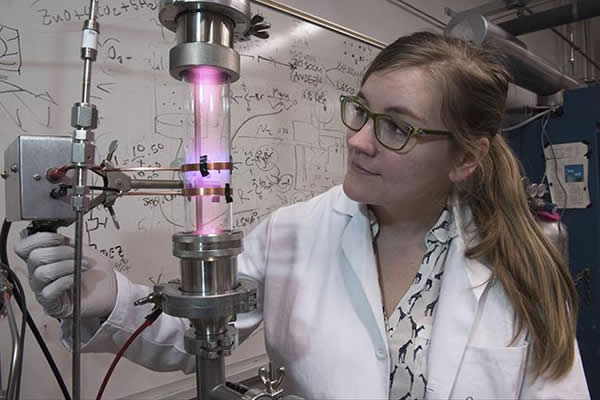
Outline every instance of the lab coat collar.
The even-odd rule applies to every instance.
[[[462,259],[465,263],[465,270],[476,300],[478,301],[482,294],[486,282],[488,282],[491,276],[491,269],[487,266],[476,260],[468,259],[464,257],[464,250],[478,241],[474,223],[472,213],[469,207],[460,203],[458,200],[452,200],[448,206],[452,208],[455,230],[452,235],[455,248],[460,246],[462,253],[454,255]],[[342,187],[338,200],[334,202],[333,209],[337,212],[352,217],[354,223],[370,224],[367,206],[350,199],[344,192]],[[357,243],[345,243],[352,254],[352,247],[356,248]],[[349,232],[348,227],[345,233]]]
[[[389,354],[388,344],[383,313],[383,306],[373,245],[369,216],[367,207],[349,199],[340,189],[340,197],[334,203],[333,207],[335,211],[350,217],[342,235],[342,251],[350,267],[343,271],[348,286],[353,288],[353,302],[357,308],[357,313],[368,331],[376,352],[384,351]]]
[[[478,322],[478,309],[484,305],[480,302],[492,275],[490,268],[478,261],[466,258],[464,254],[466,247],[478,240],[473,232],[472,215],[468,207],[460,207],[457,202],[454,206],[458,235],[453,239],[447,256],[441,288],[438,306],[434,317],[428,361],[428,373],[427,398],[450,398],[463,357]]]

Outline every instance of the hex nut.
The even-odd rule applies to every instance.
[[[98,114],[97,110],[95,106],[91,104],[81,103],[77,103],[72,107],[71,125],[76,128],[96,129],[97,125]]]

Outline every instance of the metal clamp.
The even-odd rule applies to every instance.
[[[221,334],[213,335],[198,335],[195,329],[191,328],[187,330],[184,336],[184,348],[188,353],[197,355],[205,359],[216,359],[221,357],[230,355],[236,341],[238,333],[237,329],[232,325],[228,325],[227,330]]]
[[[270,362],[269,364],[268,370],[263,367],[260,368],[258,374],[267,392],[272,396],[276,396],[282,393],[283,389],[280,388],[282,383],[285,376],[285,368],[281,367],[276,371],[273,370]]]
[[[239,286],[233,291],[225,294],[209,295],[191,295],[190,293],[184,292],[175,284],[170,284],[155,286],[155,293],[160,296],[162,309],[165,313],[173,316],[191,319],[200,319],[225,317],[241,313],[246,313],[255,310],[257,305],[256,292],[256,287],[249,281],[240,281]]]

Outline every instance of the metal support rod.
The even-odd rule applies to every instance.
[[[75,255],[74,282],[72,296],[73,294],[73,339],[72,346],[73,350],[72,368],[73,372],[72,393],[73,400],[80,400],[80,382],[81,378],[80,373],[81,331],[80,327],[81,305],[81,284],[82,262],[83,219],[83,211],[79,209],[76,213],[75,236]]]
[[[386,48],[386,44],[361,33],[350,29],[330,21],[308,13],[293,7],[271,0],[249,0],[252,2],[263,6],[292,16],[334,32],[344,35],[380,49]]]
[[[569,57],[569,61],[571,69],[571,76],[575,76],[575,58],[574,49],[573,45],[570,46]],[[570,31],[569,35],[569,39],[573,44],[574,42],[574,36],[573,27],[569,27]]]
[[[184,186],[182,180],[132,180],[130,185],[132,190],[139,189],[183,189]]]
[[[138,171],[147,172],[183,172],[182,167],[120,167],[118,168],[108,168],[103,170],[103,172],[140,172]]]
[[[202,373],[198,372],[202,370],[202,361],[200,357],[201,356],[196,355],[196,386],[197,400],[201,400],[204,399],[203,394],[203,384],[201,374]]]
[[[181,191],[159,191],[155,192],[139,191],[131,191],[129,192],[125,192],[121,195],[124,196],[176,196],[181,195],[184,193]]]
[[[72,294],[73,313],[71,317],[73,329],[72,336],[72,400],[80,400],[81,394],[81,370],[80,366],[81,354],[81,283],[82,267],[83,217],[85,210],[87,192],[86,187],[86,174],[87,166],[84,159],[76,159],[73,154],[73,162],[75,170],[73,189],[73,205],[75,213],[75,240],[74,263],[74,280]],[[85,21],[81,55],[83,60],[82,105],[88,105],[90,100],[90,94],[92,70],[92,63],[96,57],[96,47],[95,40],[89,41],[91,34],[97,35],[97,24],[98,0],[89,0],[89,19]],[[78,129],[84,129],[90,132],[96,125],[93,116],[89,122],[73,121],[73,128]],[[82,139],[74,134],[73,146],[88,142],[87,135]]]
[[[8,379],[7,393],[7,400],[19,400],[15,398],[16,394],[15,392],[20,378],[18,373],[20,368],[19,361],[19,353],[24,350],[19,347],[19,333],[17,327],[16,319],[12,305],[9,299],[6,299],[5,306],[7,311],[9,327],[10,329],[12,341],[12,353]]]
[[[91,63],[92,61],[89,59],[85,59],[84,62],[83,78],[82,91],[82,103],[87,104],[89,103],[90,97],[91,75],[92,74]]]

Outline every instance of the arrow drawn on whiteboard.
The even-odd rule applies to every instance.
[[[98,89],[106,93],[111,94],[112,92],[105,86],[110,86],[118,84],[115,82],[107,82],[105,83],[101,83],[96,86],[97,88]]]
[[[256,118],[267,116],[276,115],[282,112],[284,110],[283,108],[273,113],[258,114],[250,117],[243,121],[233,134],[231,140],[233,141],[243,126],[251,120],[252,120]]]
[[[275,60],[274,59],[269,57],[270,58],[263,57],[259,55],[258,58],[258,62],[262,61],[260,60],[265,61],[274,64],[281,65],[287,67],[291,70],[297,69],[296,68],[296,66],[289,62],[287,63],[285,63]]]

